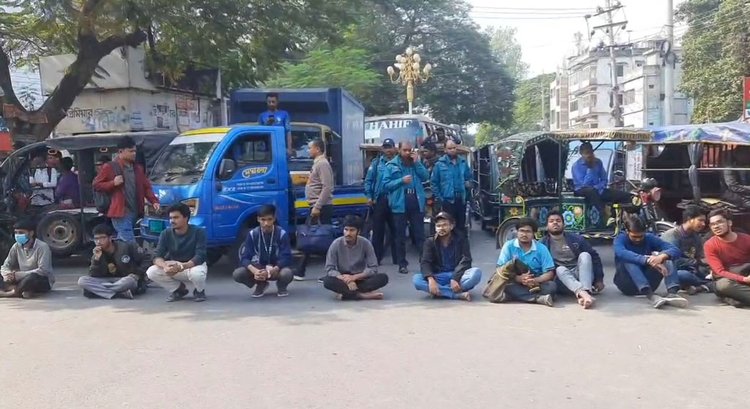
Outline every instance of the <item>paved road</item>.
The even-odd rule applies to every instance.
[[[139,300],[84,300],[74,285],[84,267],[80,260],[58,260],[59,284],[50,297],[33,300],[0,300],[0,408],[389,408],[629,408],[748,408],[744,384],[750,365],[746,347],[750,344],[749,312],[720,305],[711,294],[691,298],[691,309],[654,311],[642,299],[622,298],[610,284],[593,311],[583,311],[570,299],[553,308],[536,305],[492,305],[481,301],[477,290],[475,302],[433,300],[411,289],[410,277],[398,275],[392,265],[384,266],[391,278],[384,302],[338,303],[315,282],[293,283],[290,298],[250,299],[249,292],[229,281],[229,265],[211,270],[206,303],[163,303],[166,294],[155,288]],[[498,254],[489,236],[473,235],[473,254],[487,277]],[[612,252],[607,246],[600,248],[610,281]]]

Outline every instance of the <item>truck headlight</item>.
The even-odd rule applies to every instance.
[[[190,209],[190,213],[191,217],[196,215],[198,214],[199,204],[199,199],[197,198],[189,198],[191,199],[186,199],[181,201],[182,204],[186,204]]]

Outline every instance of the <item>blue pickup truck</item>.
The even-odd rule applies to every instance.
[[[245,94],[233,93],[233,117],[245,113],[244,123],[223,127],[188,131],[175,138],[163,152],[152,169],[151,180],[162,207],[158,213],[149,208],[140,223],[141,237],[148,242],[155,243],[161,231],[168,227],[166,209],[169,205],[180,202],[187,204],[191,210],[191,223],[206,229],[209,251],[209,263],[215,262],[226,253],[232,261],[238,261],[242,245],[248,230],[257,224],[256,213],[262,205],[272,203],[278,208],[278,224],[293,234],[297,225],[304,222],[309,214],[310,207],[304,196],[304,183],[313,163],[303,146],[310,140],[321,137],[326,143],[326,152],[334,170],[336,185],[334,189],[334,217],[340,218],[348,214],[366,215],[367,203],[362,183],[363,159],[358,147],[364,139],[364,112],[359,103],[345,107],[351,111],[358,107],[361,124],[355,125],[357,115],[349,111],[349,125],[341,127],[345,117],[341,108],[308,106],[322,111],[318,117],[308,114],[305,123],[292,123],[292,137],[296,155],[291,159],[287,157],[285,128],[277,126],[263,126],[254,124],[239,104],[249,99],[248,92],[265,95],[265,91],[244,90]],[[344,90],[324,90],[327,95],[339,96],[339,107],[343,106],[341,96],[353,100]],[[314,90],[309,96],[320,100],[320,90]],[[348,130],[347,136],[339,135],[338,129]],[[283,108],[284,94],[280,93]],[[296,112],[290,111],[293,119]]]

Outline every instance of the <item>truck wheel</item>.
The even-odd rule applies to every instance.
[[[228,257],[231,265],[235,267],[239,265],[241,259],[241,255],[244,250],[244,244],[251,227],[243,227],[240,232],[234,244],[230,249],[228,253]]]
[[[508,220],[499,227],[497,231],[496,238],[496,248],[499,249],[508,241],[514,239],[516,236],[516,224],[515,220]]]
[[[49,246],[53,255],[59,257],[66,257],[71,255],[77,250],[81,243],[81,227],[80,220],[70,214],[62,213],[53,213],[47,215],[38,223],[36,232],[39,238]]]
[[[211,266],[217,263],[221,259],[224,254],[224,249],[220,248],[213,248],[207,250],[207,259],[206,261],[208,266]]]

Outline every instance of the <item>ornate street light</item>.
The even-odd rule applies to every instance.
[[[387,72],[392,83],[406,86],[407,92],[407,97],[409,114],[412,114],[414,95],[414,85],[426,82],[429,78],[432,69],[432,65],[428,63],[421,69],[421,58],[419,54],[415,52],[412,47],[408,47],[403,55],[397,55],[395,59],[396,63],[392,66],[387,66]]]

